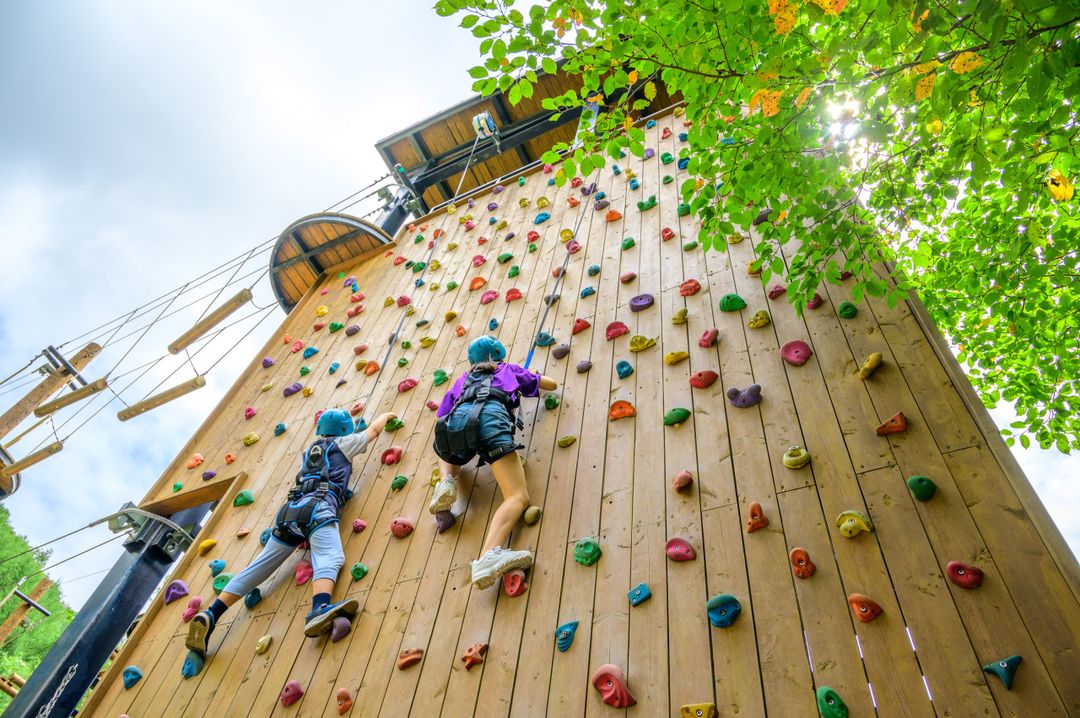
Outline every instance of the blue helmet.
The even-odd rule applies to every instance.
[[[344,436],[350,434],[354,431],[354,425],[352,417],[348,411],[340,409],[328,409],[321,414],[317,424],[316,433],[321,436]]]
[[[471,364],[476,364],[488,361],[500,362],[506,358],[507,353],[505,347],[499,340],[492,336],[482,336],[473,340],[468,347],[468,358]]]

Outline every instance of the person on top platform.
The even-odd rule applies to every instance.
[[[479,465],[489,464],[503,497],[503,502],[492,517],[479,559],[472,561],[472,583],[479,589],[489,588],[510,570],[531,567],[533,556],[529,550],[514,551],[507,548],[513,527],[530,502],[524,469],[518,450],[525,447],[514,440],[514,429],[524,427],[514,416],[521,397],[538,397],[540,389],[551,391],[558,387],[556,380],[505,361],[507,353],[501,342],[490,336],[482,336],[472,341],[467,351],[471,369],[458,378],[443,398],[437,412],[434,449],[439,458],[442,477],[435,487],[429,509],[434,514],[451,509],[456,500],[456,480],[461,467],[479,455]]]
[[[355,425],[349,412],[338,409],[328,409],[318,418],[316,432],[319,437],[303,454],[296,484],[277,513],[272,532],[263,549],[253,562],[230,580],[216,600],[205,610],[195,615],[189,625],[186,647],[204,657],[215,625],[230,606],[271,576],[304,541],[310,543],[312,568],[312,610],[306,615],[305,636],[316,637],[329,631],[335,618],[342,616],[351,619],[357,613],[359,605],[355,598],[333,603],[331,597],[338,574],[345,560],[337,524],[342,506],[351,495],[350,484],[353,457],[364,452],[395,414],[385,413],[377,417],[367,429]]]

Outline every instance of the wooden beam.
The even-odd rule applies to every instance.
[[[63,449],[63,443],[59,441],[51,443],[43,448],[24,457],[0,469],[0,478],[8,478],[36,464],[52,455],[57,453]]]
[[[207,333],[211,328],[221,322],[252,299],[252,293],[249,289],[245,288],[207,315],[168,346],[169,352],[175,355]]]
[[[0,626],[0,645],[4,645],[3,644],[14,630],[28,614],[31,609],[30,605],[20,601],[13,611]],[[41,578],[29,594],[30,598],[35,601],[39,601],[46,591],[53,586],[53,581],[46,576]]]
[[[510,125],[512,121],[505,103],[505,96],[500,91],[492,97],[492,103],[502,125],[506,126]],[[523,167],[531,163],[532,160],[524,144],[519,144],[515,148]]]
[[[198,376],[188,381],[128,407],[118,412],[116,417],[121,421],[126,421],[200,388],[206,386],[206,379],[202,376]]]
[[[6,678],[0,677],[0,690],[12,698],[15,698],[18,694],[18,688]]]
[[[97,393],[107,388],[108,384],[107,379],[103,377],[67,394],[62,395],[51,401],[39,405],[34,411],[35,416],[41,417],[45,417],[64,407],[77,402],[87,397]]]
[[[57,371],[47,376],[33,389],[0,416],[0,438],[4,437],[32,413],[34,409],[60,389],[72,377],[66,372]],[[95,342],[91,342],[69,359],[73,367],[80,370],[84,367],[101,351],[102,347]]]
[[[242,478],[247,475],[243,473],[234,476],[201,483],[195,488],[168,495],[155,501],[146,502],[139,506],[140,509],[159,515],[170,515],[182,510],[220,499],[226,494],[237,478]]]

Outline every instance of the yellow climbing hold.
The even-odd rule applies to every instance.
[[[873,375],[873,374],[881,364],[883,360],[883,355],[877,351],[869,355],[858,372],[859,378],[864,380]]]
[[[456,249],[458,247],[458,243],[454,242],[451,242],[447,244],[447,249],[448,251],[452,251]]]
[[[737,244],[743,241],[745,237],[741,234],[733,234],[728,236],[727,241],[728,244],[731,245]]]
[[[198,554],[201,556],[205,556],[217,545],[217,541],[214,539],[207,539],[198,544]]]
[[[509,225],[505,219],[500,219],[495,226],[495,230],[500,230],[504,229]]]
[[[682,325],[686,324],[687,320],[688,310],[684,307],[676,311],[672,318],[672,323],[675,325]]]
[[[254,432],[249,432],[243,436],[242,440],[245,446],[251,446],[259,441],[259,436]]]
[[[577,437],[573,435],[567,435],[559,438],[557,442],[558,446],[562,448],[566,448],[572,445],[577,441]]]
[[[689,353],[684,351],[675,351],[665,354],[664,359],[663,358],[665,364],[671,366],[685,360],[689,357]]]
[[[762,328],[770,324],[771,320],[768,311],[764,310],[759,310],[752,315],[748,321],[748,327],[754,329]]]
[[[263,385],[262,384],[261,391],[264,392],[269,391],[273,386],[273,382],[268,382]]]
[[[390,296],[387,296],[384,300],[384,307],[388,307],[392,306],[395,302],[394,298]]]
[[[313,388],[311,387],[304,387],[302,391],[302,395],[305,397],[310,397],[313,393]]]
[[[433,271],[437,270],[441,268],[441,263],[436,259],[432,259],[428,264],[428,269]]]
[[[446,206],[446,213],[449,214],[453,214],[455,213],[457,208],[455,203],[452,202]]]
[[[329,312],[329,308],[325,305],[319,305],[316,310],[316,315],[319,317],[325,316]]]
[[[536,206],[541,209],[547,207],[551,202],[545,197],[541,197],[536,200]]]
[[[428,336],[424,336],[419,341],[421,347],[425,348],[429,348],[436,343],[436,339],[432,338]]]
[[[530,205],[531,201],[528,197],[523,197],[519,199],[519,207],[526,208]]]
[[[436,486],[441,477],[441,474],[438,467],[437,467],[432,470],[430,481],[430,486],[432,487]]]
[[[644,335],[634,335],[631,339],[629,345],[630,352],[640,352],[651,348],[656,345],[656,339],[643,336]]]
[[[405,314],[406,317],[411,316],[415,314],[415,308],[411,303],[407,308]]]
[[[458,318],[458,313],[452,309],[442,316],[447,322],[451,322]]]
[[[565,228],[560,231],[560,238],[563,243],[567,243],[574,238],[574,231],[568,228]]]

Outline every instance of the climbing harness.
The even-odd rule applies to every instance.
[[[335,450],[341,453],[333,439],[319,439],[304,452],[302,466],[295,479],[295,485],[289,492],[286,500],[279,509],[274,520],[273,536],[285,543],[297,545],[307,538],[319,526],[313,526],[314,513],[318,506],[331,492],[341,506],[346,502],[350,492],[331,481],[330,455]]]
[[[470,373],[460,395],[447,415],[437,420],[434,430],[434,448],[437,455],[449,463],[461,466],[480,454],[480,465],[493,463],[504,456],[524,447],[524,445],[510,444],[491,451],[486,450],[480,436],[480,414],[488,401],[498,401],[504,405],[511,419],[512,425],[518,430],[524,430],[524,424],[516,414],[513,397],[505,391],[492,386],[493,373]],[[460,407],[472,403],[466,424],[458,430],[449,430],[447,419]]]

